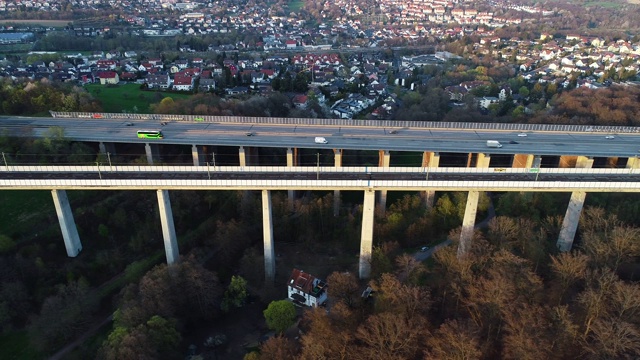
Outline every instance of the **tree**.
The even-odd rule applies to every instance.
[[[222,310],[226,312],[230,311],[232,307],[239,308],[244,306],[247,296],[247,281],[240,276],[232,276],[230,284],[225,292],[224,297],[222,303]]]
[[[557,256],[551,256],[551,268],[560,283],[559,300],[562,301],[563,296],[568,289],[579,280],[584,280],[586,275],[589,257],[583,254],[573,251],[575,252],[568,252],[562,253]]]
[[[77,282],[72,282],[66,285],[59,285],[57,289],[57,294],[46,298],[43,304],[39,315],[33,320],[29,326],[29,332],[32,340],[37,347],[43,351],[48,351],[52,348],[56,347],[73,338],[84,331],[90,323],[92,313],[96,308],[96,298],[90,294],[88,285],[82,281]]]
[[[357,348],[361,359],[379,359],[392,360],[411,359],[415,358],[421,348],[420,341],[428,332],[425,326],[426,319],[420,316],[407,318],[393,313],[386,312],[371,316],[356,330],[356,337],[362,345]]]
[[[156,315],[151,317],[148,321],[133,328],[129,329],[119,326],[116,327],[105,341],[97,354],[97,359],[111,360],[126,359],[130,358],[141,359],[174,358],[178,357],[177,349],[182,337],[176,328],[176,321],[173,319],[167,319]]]
[[[272,301],[263,312],[268,327],[278,333],[282,333],[294,324],[296,316],[296,309],[292,302],[285,300],[280,300],[278,301]]]
[[[351,359],[350,350],[353,346],[353,337],[351,328],[334,324],[334,323],[324,309],[320,308],[315,308],[305,311],[303,321],[305,331],[301,339],[302,350],[301,355],[301,360],[324,359],[334,359],[347,360]],[[331,314],[334,315],[334,309],[339,308],[343,302],[340,302],[332,308]],[[342,320],[346,317],[339,317]]]
[[[331,291],[328,292],[328,298],[331,303],[343,302],[350,307],[354,306],[360,295],[360,289],[356,278],[354,274],[347,272],[334,272],[327,277],[327,282],[331,287]]]
[[[269,339],[263,343],[260,347],[260,353],[259,360],[292,360],[296,359],[296,345],[292,341],[287,338],[283,336],[274,336]]]
[[[479,347],[479,330],[472,322],[460,323],[456,320],[448,320],[437,329],[433,335],[427,337],[427,349],[425,352],[425,360],[433,359],[448,360],[469,360],[480,359],[482,354]]]

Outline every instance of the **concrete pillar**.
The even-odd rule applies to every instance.
[[[514,154],[512,165],[512,168],[532,168],[533,166],[532,167],[534,160],[534,155],[528,154]]]
[[[469,251],[474,232],[475,222],[479,197],[479,191],[469,191],[468,194],[464,216],[461,231],[460,240],[457,252],[458,257],[465,255]]]
[[[115,144],[110,142],[99,142],[99,152],[103,154],[105,154],[109,153],[111,155],[116,155],[116,153]]]
[[[202,166],[205,162],[206,164],[206,155],[202,146],[200,146],[193,144],[192,147],[192,154],[193,162],[194,166]]]
[[[379,150],[379,162],[378,167],[390,167],[390,155],[389,151],[385,150]],[[379,202],[380,212],[383,217],[386,210],[387,194],[387,190],[379,190]]]
[[[429,168],[435,168],[439,167],[439,163],[440,157],[439,153],[435,152],[429,152],[425,151],[423,154],[422,163],[422,167]],[[435,199],[435,191],[425,191],[422,193],[425,204],[428,209],[433,208]]]
[[[580,191],[576,191],[572,193],[568,207],[562,225],[557,243],[558,250],[565,252],[571,250],[573,242],[586,196],[586,192]]]
[[[490,154],[480,153],[478,153],[477,156],[476,164],[476,168],[488,168],[490,164],[490,158],[491,160]]]
[[[68,199],[67,195],[65,190],[52,190],[52,195],[61,230],[65,245],[68,257],[76,257],[82,249],[82,244],[81,244]]]
[[[592,168],[594,160],[594,159],[589,157],[583,156],[579,156],[576,158],[576,162],[575,167],[578,168]]]
[[[582,191],[574,191],[571,195],[570,201],[568,205],[557,242],[557,246],[560,251],[570,251],[572,247],[573,242],[578,225],[585,199],[586,199],[586,192]],[[593,164],[593,159],[583,156],[576,156],[576,168],[591,168]]]
[[[537,155],[535,155],[534,158],[532,165],[532,168],[539,168],[541,167],[541,163],[542,159],[541,156]]]
[[[374,220],[375,200],[375,190],[369,189],[364,192],[363,210],[363,214],[361,234],[360,254],[359,259],[359,275],[360,279],[365,279],[370,277],[371,271],[371,259],[373,239]]]
[[[468,156],[467,163],[466,167],[468,168],[471,167],[473,157],[473,153],[469,153]]]
[[[333,212],[335,217],[339,216],[339,212],[341,203],[341,197],[340,190],[334,190],[334,195]],[[334,149],[334,167],[338,168],[343,166],[342,165],[342,149]]]
[[[168,190],[157,190],[157,194],[161,224],[165,249],[167,264],[171,265],[175,263],[179,260],[179,251],[173,218],[171,205]]]
[[[147,143],[145,145],[145,149],[147,160],[150,165],[154,165],[154,158],[159,160],[159,148],[157,144],[153,144]]]
[[[295,190],[288,190],[288,206],[290,211],[294,211],[294,202],[296,194]],[[287,148],[286,156],[287,162],[287,167],[291,167],[295,166],[294,164],[294,160],[293,151],[291,148]]]
[[[273,233],[272,210],[270,192],[269,190],[262,190],[262,201],[263,223],[263,235],[264,253],[265,275],[266,281],[273,282],[275,278],[275,259]]]
[[[636,169],[640,168],[640,159],[637,157],[629,157],[627,160],[626,166],[625,167],[629,169]]]
[[[243,167],[247,166],[247,156],[246,158],[245,148],[242,146],[240,146],[239,151],[239,163],[241,167]]]
[[[461,256],[465,254],[469,251],[474,232],[479,196],[480,192],[478,191],[469,191],[468,194],[461,232],[458,250],[458,256]],[[476,168],[488,168],[490,164],[490,154],[478,153],[476,164]]]
[[[578,158],[578,156],[572,155],[564,155],[560,156],[558,168],[571,168],[576,167],[576,163]]]

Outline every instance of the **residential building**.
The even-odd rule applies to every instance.
[[[327,300],[327,284],[323,281],[310,274],[298,269],[293,269],[293,270],[288,283],[288,297],[295,303],[302,305],[314,307],[323,305]]]

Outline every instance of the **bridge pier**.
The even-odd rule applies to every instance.
[[[468,194],[464,216],[462,225],[459,245],[457,251],[457,256],[460,257],[464,255],[469,251],[474,232],[475,222],[480,191],[469,191]]]
[[[573,191],[565,215],[556,245],[560,251],[566,252],[571,250],[574,239],[583,207],[586,197],[586,191]],[[593,164],[593,158],[582,156],[576,156],[575,168],[591,168]]]
[[[245,149],[243,146],[240,146],[239,149],[239,166],[244,167],[248,166],[247,165],[247,159]]]
[[[465,255],[469,250],[471,246],[471,243],[475,229],[475,222],[480,192],[478,191],[469,191],[468,193],[463,221],[461,229],[460,240],[457,252],[458,257]],[[478,153],[476,164],[476,168],[488,168],[491,160],[490,154],[482,153]]]
[[[193,143],[192,147],[192,151],[193,165],[196,166],[202,166],[203,163],[205,163],[206,155],[202,146],[199,146]]]
[[[334,190],[334,194],[333,213],[336,218],[339,214],[340,207],[341,203],[341,195],[340,190]],[[342,149],[333,149],[334,153],[334,167],[339,168],[337,167],[342,167]]]
[[[82,249],[82,245],[79,237],[70,206],[67,195],[65,190],[52,190],[52,195],[61,230],[65,245],[68,257],[76,257]]]
[[[106,154],[108,153],[112,155],[116,155],[116,152],[115,143],[109,142],[101,142],[103,141],[99,142],[99,152],[102,154]]]
[[[145,150],[148,164],[151,165],[155,164],[154,163],[154,158],[158,159],[160,158],[159,153],[159,146],[156,144],[145,143]]]
[[[179,252],[172,212],[168,190],[157,190],[157,195],[159,207],[159,211],[163,235],[167,264],[171,265],[175,263],[179,260]]]
[[[530,154],[514,154],[512,165],[512,168],[531,168],[533,167],[534,159],[534,155]]]
[[[298,160],[297,156],[295,156],[297,153],[297,149],[287,148],[286,157],[287,163],[287,167],[293,167],[298,165]],[[288,206],[291,211],[295,210],[294,209],[294,202],[296,195],[296,191],[294,190],[288,190]],[[296,154],[293,153],[295,152]]]
[[[640,159],[637,157],[629,157],[627,160],[626,166],[625,167],[629,169],[636,169],[640,168]]]
[[[371,273],[371,260],[373,237],[375,205],[375,190],[369,189],[364,191],[363,214],[361,233],[360,253],[359,260],[359,275],[360,279],[365,279],[370,277]]]
[[[440,156],[438,152],[430,152],[427,151],[423,152],[422,165],[423,168],[435,168],[439,167]],[[427,190],[422,193],[425,204],[428,209],[432,209],[434,205],[435,197],[435,191]]]
[[[384,167],[388,168],[390,165],[390,154],[388,150],[379,150],[379,162],[378,167]],[[387,190],[379,190],[379,204],[380,212],[381,216],[384,216],[386,210],[387,194]]]
[[[263,224],[263,237],[264,255],[265,277],[265,281],[273,283],[275,277],[275,262],[274,245],[273,234],[272,211],[270,191],[268,190],[262,190],[262,202]]]

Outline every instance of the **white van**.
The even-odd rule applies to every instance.
[[[326,144],[329,142],[323,137],[315,137],[315,143],[318,144]]]

